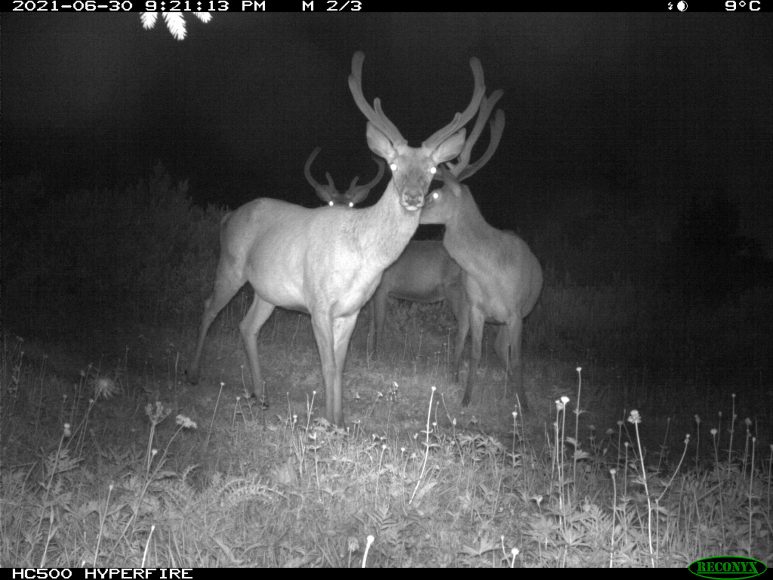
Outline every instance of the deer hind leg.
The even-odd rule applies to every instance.
[[[510,332],[508,326],[503,324],[498,326],[494,347],[496,353],[503,365],[507,373],[509,373],[510,367]]]
[[[197,345],[193,361],[188,370],[187,375],[188,381],[193,384],[197,384],[199,377],[201,360],[205,339],[209,328],[219,313],[230,301],[244,283],[242,279],[237,279],[220,270],[219,266],[214,288],[212,295],[205,302],[205,306],[201,321]]]
[[[452,306],[457,322],[457,332],[455,340],[453,368],[454,381],[458,384],[463,349],[470,326],[470,310],[462,303],[457,309]]]
[[[509,338],[509,367],[507,370],[509,376],[512,380],[515,393],[518,397],[523,408],[528,410],[528,402],[525,391],[523,374],[522,353],[522,340],[523,320],[517,316],[514,319],[508,322],[507,327]]]
[[[256,291],[251,307],[240,324],[240,330],[250,369],[252,380],[252,395],[257,396],[260,389],[260,401],[264,409],[268,407],[267,395],[258,360],[257,341],[259,331],[274,310],[275,306],[259,297]]]
[[[471,341],[471,351],[469,368],[466,387],[462,401],[462,406],[467,406],[470,402],[471,396],[476,378],[479,363],[481,355],[482,341],[485,318],[482,312],[476,309],[472,309],[470,313]]]

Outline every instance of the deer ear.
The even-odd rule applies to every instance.
[[[455,158],[458,157],[461,152],[465,142],[465,138],[466,134],[465,129],[462,129],[438,145],[432,153],[431,153],[433,161],[436,165]]]
[[[368,121],[366,135],[369,148],[377,155],[381,157],[390,163],[397,157],[397,152],[389,138],[379,129],[369,122]]]

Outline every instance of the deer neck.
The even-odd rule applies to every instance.
[[[366,256],[367,262],[382,270],[394,262],[401,254],[418,227],[421,211],[409,211],[400,204],[399,195],[393,181],[392,179],[379,200],[375,205],[358,211],[355,234],[361,245],[361,249]]]
[[[459,211],[447,222],[443,242],[445,248],[454,259],[464,270],[469,271],[475,270],[478,264],[491,253],[492,247],[496,247],[495,238],[496,230],[486,222],[469,192],[464,191],[461,198]]]

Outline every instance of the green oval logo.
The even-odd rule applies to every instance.
[[[716,556],[697,560],[690,564],[688,568],[693,574],[702,578],[723,580],[727,579],[738,580],[757,577],[764,573],[768,567],[762,562],[753,558],[738,556]]]

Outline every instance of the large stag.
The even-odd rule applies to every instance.
[[[359,175],[353,178],[349,187],[345,192],[340,192],[336,187],[330,173],[326,171],[327,184],[323,185],[315,180],[311,173],[311,164],[322,149],[317,146],[311,153],[304,166],[304,174],[307,180],[321,200],[330,207],[339,206],[352,208],[366,199],[370,191],[383,177],[385,166],[384,160],[376,159],[378,170],[376,177],[367,184],[358,185]]]
[[[326,397],[326,417],[338,426],[343,424],[342,395],[342,376],[348,345],[360,310],[374,292],[384,271],[401,253],[418,227],[420,212],[437,165],[458,157],[465,143],[464,125],[476,114],[485,91],[482,68],[477,58],[470,59],[475,85],[472,100],[465,110],[417,147],[411,147],[384,113],[378,98],[370,105],[362,93],[362,65],[365,54],[358,52],[353,56],[349,87],[357,106],[368,119],[366,135],[370,149],[388,162],[392,175],[384,193],[376,204],[365,209],[331,208],[308,209],[276,199],[262,198],[249,202],[225,217],[221,225],[221,251],[213,293],[205,303],[196,350],[189,374],[193,382],[197,381],[204,342],[209,327],[219,312],[246,282],[254,288],[254,300],[240,326],[252,377],[252,390],[265,404],[266,390],[258,361],[257,338],[260,329],[277,306],[309,313],[321,361]]]
[[[482,101],[478,118],[457,163],[440,169],[437,176],[444,182],[443,188],[431,192],[421,215],[421,223],[441,223],[445,225],[443,244],[451,256],[464,271],[464,285],[470,308],[469,317],[461,317],[461,321],[468,320],[472,330],[472,344],[469,369],[462,405],[469,405],[480,358],[484,322],[488,321],[504,325],[495,342],[495,350],[503,362],[523,406],[528,406],[523,383],[522,348],[523,319],[532,311],[541,291],[543,280],[541,266],[525,242],[511,232],[499,230],[489,225],[481,214],[468,187],[459,183],[478,171],[491,157],[498,146],[505,123],[504,113],[499,109],[491,123],[491,140],[485,154],[475,163],[470,165],[470,153],[502,92],[498,91]],[[466,336],[468,328],[462,328],[459,332]]]

